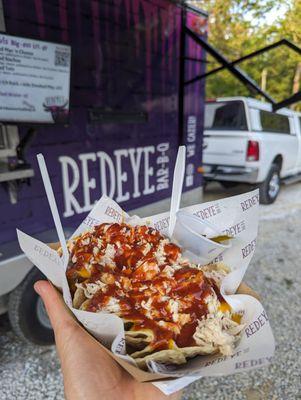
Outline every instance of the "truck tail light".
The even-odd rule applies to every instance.
[[[249,161],[258,161],[259,159],[259,143],[256,141],[249,140],[248,142],[246,160]]]

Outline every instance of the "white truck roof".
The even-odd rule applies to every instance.
[[[250,97],[240,96],[235,96],[231,97],[220,97],[214,100],[218,102],[229,101],[243,101],[248,107],[255,108],[267,111],[272,111],[272,107],[271,103],[261,101]],[[288,115],[297,115],[301,117],[301,112],[294,111],[290,109],[286,108],[282,108],[276,112],[281,114]],[[207,102],[210,103],[211,101]]]

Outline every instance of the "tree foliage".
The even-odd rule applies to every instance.
[[[209,30],[208,41],[230,60],[236,59],[283,38],[290,40],[301,48],[301,0],[191,0],[190,3],[208,12],[209,16]],[[265,90],[278,101],[288,97],[297,90],[301,90],[301,56],[286,48],[280,47],[241,63],[239,67],[255,80],[259,86],[265,86]],[[214,98],[219,96],[250,95],[249,90],[227,71],[222,71],[207,78],[206,87],[207,98]],[[207,70],[220,66],[209,55]],[[267,22],[266,17],[270,13],[275,13],[279,16],[270,23]],[[301,103],[294,106],[301,109]]]

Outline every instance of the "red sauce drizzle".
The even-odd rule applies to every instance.
[[[171,277],[162,272],[166,266],[171,265],[176,261],[181,252],[179,247],[172,243],[164,244],[165,265],[158,265],[155,255],[161,240],[165,238],[155,229],[144,226],[131,227],[125,224],[115,224],[103,224],[96,226],[92,232],[83,235],[75,243],[71,251],[70,264],[67,271],[67,277],[72,291],[74,294],[76,282],[93,282],[101,280],[108,284],[106,292],[99,291],[90,299],[87,311],[96,312],[104,308],[112,298],[118,300],[120,309],[117,314],[124,319],[132,322],[132,330],[150,329],[154,333],[153,348],[159,350],[169,348],[171,339],[175,341],[178,347],[186,347],[195,345],[193,335],[197,326],[197,320],[209,313],[204,299],[211,293],[213,288],[219,299],[223,300],[217,286],[205,277],[202,272],[189,266],[184,266],[176,270]],[[173,321],[173,314],[169,305],[169,299],[180,301],[179,315],[189,314],[189,322]],[[114,265],[104,264],[102,260],[107,243],[115,247]],[[97,254],[92,253],[96,246],[99,250]],[[148,300],[152,300],[151,305],[147,308]]]

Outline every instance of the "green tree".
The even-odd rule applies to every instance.
[[[209,42],[223,53],[229,60],[233,60],[283,38],[287,38],[301,47],[301,0],[242,0],[196,0],[189,3],[209,12]],[[238,65],[259,84],[263,86],[268,93],[278,101],[288,97],[291,93],[300,90],[301,64],[301,56],[285,48],[277,48]],[[223,71],[208,78],[206,84],[207,97],[212,98],[220,96],[250,95],[249,90],[227,71]],[[266,20],[267,13],[276,12],[278,8],[286,11],[269,25]],[[213,58],[208,57],[208,70],[219,66]]]

